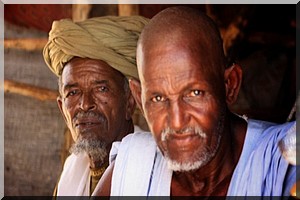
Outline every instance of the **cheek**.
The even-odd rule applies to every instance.
[[[190,104],[190,108],[188,109],[189,108],[185,109],[193,116],[194,116],[195,120],[204,128],[208,130],[213,129],[218,125],[220,119],[221,107],[219,103],[213,98],[211,97],[207,99],[207,100],[197,104]]]
[[[68,120],[69,123],[72,118],[74,114],[74,110],[75,110],[77,105],[76,105],[75,101],[65,100],[63,103],[63,108],[65,116]]]
[[[71,116],[72,110],[72,106],[71,106],[66,103],[64,104],[63,105],[63,109],[64,115],[67,121],[68,125],[70,124],[72,117]]]
[[[211,122],[214,123],[219,123],[221,117],[222,118],[224,117],[222,116],[226,113],[225,112],[226,105],[221,105],[218,101],[214,100],[216,101],[211,101],[211,103],[210,103],[206,112],[206,115],[207,113],[209,119],[211,119]],[[217,124],[212,124],[212,126],[213,126]]]
[[[119,97],[120,98],[111,98],[110,100],[104,101],[101,100],[97,102],[98,106],[100,112],[103,112],[104,116],[105,114],[107,118],[111,118],[113,120],[125,120],[122,118],[125,118],[126,114],[126,106],[125,101],[127,101],[123,98]],[[117,121],[116,123],[118,123]]]
[[[104,137],[107,137],[107,141],[115,139],[120,133],[124,127],[124,125],[126,118],[126,106],[124,102],[125,102],[125,100],[120,98],[118,99],[113,98],[111,101],[107,101],[107,103],[103,103],[103,101],[98,101],[97,104],[97,110],[103,114],[106,119],[107,127],[106,126],[107,131],[111,134],[108,134]]]
[[[69,129],[71,133],[73,140],[76,141],[77,139],[77,134],[74,129],[72,122],[72,118],[71,111],[72,113],[70,106],[69,108],[65,106],[67,105],[63,105],[63,111],[65,118],[67,126]]]
[[[158,143],[161,139],[160,138],[162,130],[163,130],[167,122],[165,116],[166,116],[165,111],[164,113],[162,109],[158,109],[157,107],[149,105],[146,104],[144,107],[145,118],[149,127],[149,128],[155,139]]]

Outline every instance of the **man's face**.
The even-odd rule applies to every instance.
[[[169,167],[176,171],[188,171],[197,169],[207,164],[214,156],[217,151],[221,137],[221,133],[223,129],[224,113],[224,108],[221,106],[220,93],[211,81],[214,79],[210,73],[202,71],[204,67],[214,67],[212,66],[204,66],[200,63],[210,63],[204,60],[209,58],[201,58],[199,52],[191,50],[186,44],[180,43],[169,43],[159,42],[158,45],[147,48],[143,52],[142,48],[138,48],[138,65],[140,70],[142,107],[150,129],[160,149],[168,161]]]
[[[119,138],[118,137],[122,130],[126,121],[126,109],[127,95],[124,90],[124,76],[104,62],[97,60],[82,58],[75,58],[66,64],[62,73],[61,82],[61,96],[58,102],[60,106],[67,124],[71,132],[75,143],[79,141],[88,141],[89,145],[92,146],[99,141],[106,148],[110,148],[111,143]]]

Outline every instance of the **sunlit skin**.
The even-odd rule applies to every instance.
[[[227,104],[234,102],[232,95],[237,95],[241,72],[238,66],[225,70],[225,63],[213,36],[195,31],[193,25],[181,24],[177,26],[180,22],[174,20],[174,27],[168,27],[158,23],[147,30],[138,44],[137,55],[137,63],[139,72],[140,82],[132,81],[130,85],[135,98],[145,117],[158,146],[165,156],[178,163],[195,163],[199,161],[204,163],[198,166],[196,170],[173,172],[171,191],[171,196],[209,196],[213,195],[226,196],[232,173],[240,155],[244,133],[238,133],[237,129],[245,131],[246,124],[227,110]],[[183,132],[186,127],[200,127],[206,134],[205,138],[197,136],[193,131]],[[161,133],[164,129],[169,127],[178,133],[171,134],[166,141],[162,141]],[[209,26],[205,23],[200,26],[205,30],[209,30]],[[203,152],[209,155],[208,160],[203,156]]]
[[[133,126],[131,118],[135,105],[134,101],[130,93],[125,93],[124,88],[124,76],[119,72],[111,67],[103,61],[84,58],[75,58],[66,64],[62,73],[61,82],[61,95],[58,99],[58,104],[63,114],[65,120],[71,132],[74,141],[77,141],[79,137],[86,138],[90,138],[104,141],[107,145],[108,153],[110,149],[112,142],[121,139],[128,133],[133,131]],[[94,163],[92,160],[91,165],[93,167],[98,167],[103,163]],[[96,114],[82,115],[77,113],[94,113]]]
[[[183,195],[197,195],[199,188],[203,195],[207,195],[211,192],[209,187],[204,182],[214,181],[211,175],[222,168],[229,168],[229,163],[234,162],[232,158],[225,163],[222,159],[230,152],[220,151],[216,148],[222,147],[224,142],[228,142],[228,137],[222,137],[222,135],[227,136],[228,132],[223,133],[222,127],[219,123],[224,123],[224,111],[220,99],[221,97],[212,86],[209,81],[211,74],[204,74],[202,68],[208,66],[202,66],[201,57],[196,56],[198,52],[190,52],[186,49],[184,44],[163,43],[159,41],[154,49],[147,45],[147,51],[143,51],[143,45],[138,50],[138,55],[139,65],[142,69],[140,74],[141,80],[141,100],[142,108],[150,129],[157,143],[163,154],[168,155],[171,160],[181,163],[190,162],[192,163],[202,159],[199,155],[206,149],[211,149],[217,151],[217,155],[210,160],[210,164],[192,172],[178,172],[173,175],[174,195],[182,190],[181,185],[175,183],[183,181],[187,183],[183,185],[192,190],[187,192]],[[206,134],[207,138],[202,138],[198,136],[193,132],[182,133],[182,130],[187,127],[195,127],[200,126]],[[167,127],[179,132],[171,135],[164,143],[161,139],[161,132]],[[185,179],[195,179],[196,175],[202,178],[195,181],[190,182]],[[218,143],[221,136],[221,144]],[[213,163],[220,163],[214,166]],[[197,186],[191,184],[196,184]]]
[[[247,125],[245,121],[229,111],[228,107],[235,102],[241,84],[242,72],[240,66],[236,65],[226,68],[222,44],[217,29],[207,18],[196,11],[175,9],[169,10],[156,15],[144,29],[140,37],[137,48],[137,63],[140,81],[134,79],[130,80],[130,88],[138,106],[144,115],[157,145],[166,159],[176,163],[189,163],[193,166],[174,171],[172,176],[170,196],[226,196],[233,171],[238,161],[242,148]],[[104,176],[98,189],[98,195],[109,195],[113,164]],[[162,137],[162,132],[171,128],[173,133]],[[201,134],[197,135],[194,128],[201,128]]]
[[[205,74],[202,73],[201,66],[198,67],[199,60],[188,54],[181,48],[160,43],[162,44],[151,50],[138,53],[141,57],[145,58],[141,64],[143,70],[141,74],[148,74],[145,76],[141,75],[142,94],[142,103],[145,116],[159,148],[173,160],[180,162],[192,162],[198,152],[202,152],[206,148],[217,148],[220,133],[216,130],[219,126],[221,107],[218,103],[216,94],[211,86],[205,79]],[[193,132],[182,133],[182,130],[188,127],[200,126],[207,135],[206,139],[198,136]],[[179,133],[171,135],[167,141],[161,142],[161,133],[167,126]],[[148,67],[143,67],[145,65]]]

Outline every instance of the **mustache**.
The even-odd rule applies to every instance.
[[[94,118],[99,119],[100,122],[104,122],[106,119],[106,118],[102,113],[93,111],[86,111],[88,112],[82,111],[78,111],[80,112],[76,113],[73,119],[73,122],[77,122],[75,121],[78,120],[88,118]]]
[[[179,134],[190,133],[192,132],[199,136],[206,139],[207,135],[203,130],[201,127],[197,126],[194,127],[187,127],[180,130],[176,131],[173,129],[169,127],[167,127],[164,129],[163,129],[161,133],[162,141],[166,141],[167,137],[172,134]]]

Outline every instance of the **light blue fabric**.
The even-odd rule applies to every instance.
[[[292,186],[296,181],[296,167],[289,165],[282,155],[278,147],[278,143],[286,134],[291,129],[296,135],[296,122],[292,122],[279,125],[272,124],[268,122],[253,120],[248,120],[248,127],[243,149],[241,156],[232,178],[227,195],[228,196],[289,196],[289,192]]]
[[[228,196],[288,196],[291,186],[296,182],[296,167],[290,165],[285,161],[280,152],[277,144],[279,140],[285,136],[287,131],[292,127],[296,125],[294,122],[278,125],[263,121],[249,120],[244,145],[240,159],[234,172],[228,192]],[[112,178],[111,196],[169,196],[172,176],[172,172],[168,168],[165,160],[156,145],[151,133],[135,133],[125,137],[122,142],[116,142],[113,146],[110,155],[111,161],[115,160],[115,166]]]

